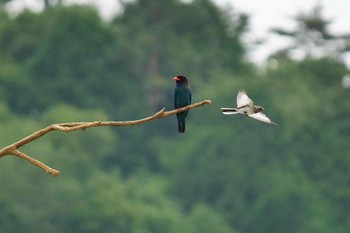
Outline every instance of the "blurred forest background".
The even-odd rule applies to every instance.
[[[54,178],[26,162],[8,155],[0,160],[0,232],[48,232],[195,233],[350,233],[350,92],[343,83],[349,71],[341,57],[350,49],[349,36],[333,35],[329,29],[331,22],[323,17],[321,6],[316,6],[308,12],[295,12],[295,30],[289,31],[282,28],[271,29],[273,33],[290,38],[291,46],[271,55],[263,68],[247,60],[248,46],[242,41],[249,28],[249,16],[234,9],[220,9],[208,0],[195,0],[190,3],[184,3],[178,0],[140,0],[123,4],[123,11],[110,22],[103,21],[92,6],[64,6],[58,1],[45,0],[46,9],[39,13],[25,11],[14,17],[6,11],[4,5],[9,0],[1,0],[0,15],[0,148],[10,144],[37,130],[53,123],[96,120],[131,120],[145,117],[164,107],[172,109],[173,75],[184,74],[190,78],[194,102],[210,98],[213,104],[190,111],[186,134],[178,134],[176,117],[165,118],[135,127],[97,128],[67,134],[56,131],[24,147],[24,152],[61,171],[61,178]],[[228,117],[221,114],[219,107],[235,105],[237,89],[245,89],[256,103],[266,107],[268,116],[279,125],[272,126],[240,116]],[[304,59],[292,59],[295,51],[304,52]]]

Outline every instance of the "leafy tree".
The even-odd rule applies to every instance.
[[[176,131],[176,119],[164,119],[134,128],[95,129],[70,135],[60,133],[49,135],[24,149],[46,162],[63,168],[62,178],[55,180],[11,157],[2,158],[0,165],[0,181],[1,231],[50,232],[94,232],[98,231],[119,232],[257,232],[262,233],[291,232],[349,232],[349,155],[349,105],[345,104],[350,93],[341,86],[340,80],[348,71],[343,62],[328,55],[321,58],[310,56],[298,61],[275,56],[278,66],[268,67],[263,72],[254,65],[245,63],[246,49],[240,40],[248,25],[247,17],[234,11],[231,19],[208,0],[198,0],[188,3],[177,1],[140,1],[124,3],[125,11],[111,23],[102,21],[94,9],[87,7],[53,7],[40,13],[23,12],[13,19],[2,13],[0,24],[0,144],[6,145],[40,128],[56,122],[104,119],[121,119],[140,118],[162,107],[172,108],[172,76],[180,72],[189,76],[194,94],[194,100],[213,99],[212,105],[189,113],[188,133],[179,136]],[[225,117],[220,113],[219,107],[235,105],[236,90],[245,88],[255,103],[266,107],[268,116],[278,123],[278,127],[272,127],[242,116]],[[320,22],[309,23],[305,35],[312,30],[319,36],[311,45],[330,47],[338,40],[328,30],[328,23],[319,11]],[[289,36],[298,42],[299,33]]]
[[[116,38],[113,31],[99,18],[95,10],[87,7],[70,7],[66,8],[55,8],[40,14],[26,12],[20,15],[14,20],[10,21],[3,27],[0,40],[0,46],[3,50],[5,55],[18,63],[23,64],[20,78],[14,78],[3,81],[6,86],[4,89],[6,98],[9,102],[9,106],[15,111],[21,113],[27,113],[33,111],[41,112],[57,101],[71,104],[82,107],[92,107],[103,106],[115,115],[114,106],[122,102],[128,102],[127,94],[124,90],[131,86],[123,72],[118,72],[119,66],[114,63],[117,59],[115,50]]]

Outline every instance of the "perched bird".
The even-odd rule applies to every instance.
[[[249,98],[245,91],[246,90],[241,90],[238,92],[237,99],[237,108],[221,108],[222,113],[225,114],[242,114],[266,123],[271,124],[277,125],[277,124],[271,121],[262,111],[266,109],[260,106],[255,106],[253,101]]]
[[[192,96],[191,87],[190,89],[188,78],[182,75],[178,75],[173,78],[173,79],[176,83],[176,87],[175,87],[173,95],[174,97],[174,105],[175,109],[181,108],[191,104]],[[188,114],[188,110],[186,111],[180,112],[175,115],[177,115],[178,125],[178,130],[181,134],[185,132],[185,120]]]

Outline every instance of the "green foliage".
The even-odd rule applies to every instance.
[[[234,233],[238,231],[233,230],[225,220],[223,216],[219,212],[215,212],[212,208],[203,204],[199,204],[194,207],[191,211],[183,224],[179,228],[179,232],[196,233],[208,233],[213,232],[230,233]]]
[[[113,65],[116,55],[115,46],[117,40],[112,29],[103,23],[94,10],[86,7],[72,7],[70,8],[57,8],[38,14],[26,12],[18,16],[15,20],[11,20],[4,26],[0,40],[0,47],[7,58],[23,64],[25,76],[2,81],[9,87],[4,89],[6,98],[14,112],[27,113],[33,110],[42,111],[53,103],[63,102],[83,107],[112,106],[127,97],[119,94],[118,90],[130,85],[115,79],[115,74],[118,74],[117,66]],[[104,93],[115,93],[110,95],[104,97]],[[100,96],[98,100],[90,96]],[[31,86],[27,83],[36,83]],[[122,80],[124,76],[120,74]]]
[[[14,232],[23,229],[23,225],[22,225],[17,213],[10,201],[5,198],[2,196],[0,196],[0,207],[2,211],[0,213],[0,230],[3,232]]]
[[[171,76],[182,73],[188,76],[193,90],[193,102],[211,98],[212,105],[189,111],[186,133],[179,136],[175,117],[166,118],[134,127],[92,128],[82,132],[53,132],[23,148],[24,152],[60,170],[62,174],[59,179],[54,179],[22,160],[9,156],[0,159],[0,232],[76,232],[171,233],[224,232],[291,233],[324,232],[347,233],[350,229],[349,219],[350,211],[349,165],[350,107],[346,102],[350,97],[349,91],[341,86],[341,78],[348,73],[347,67],[330,53],[322,58],[306,58],[298,62],[282,56],[274,56],[275,67],[267,67],[263,70],[245,61],[246,49],[241,39],[248,26],[248,17],[238,12],[223,12],[208,0],[196,0],[190,3],[173,0],[139,1],[123,3],[124,11],[110,23],[102,21],[94,9],[86,6],[52,7],[40,13],[24,12],[13,18],[1,11],[0,16],[0,145],[5,146],[39,129],[55,123],[76,121],[113,120],[130,120],[143,118],[164,107],[173,109],[172,90],[174,86]],[[237,90],[244,88],[256,104],[265,106],[267,115],[279,125],[270,126],[243,116],[223,116],[218,108],[235,106]]]

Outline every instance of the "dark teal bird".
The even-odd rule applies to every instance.
[[[175,109],[181,108],[191,104],[192,96],[192,92],[190,87],[188,78],[182,75],[178,75],[173,78],[174,81],[175,79],[176,85],[173,95],[174,95],[174,105]],[[185,120],[188,114],[188,110],[186,111],[180,112],[175,115],[177,115],[178,123],[178,130],[181,134],[185,132]]]

